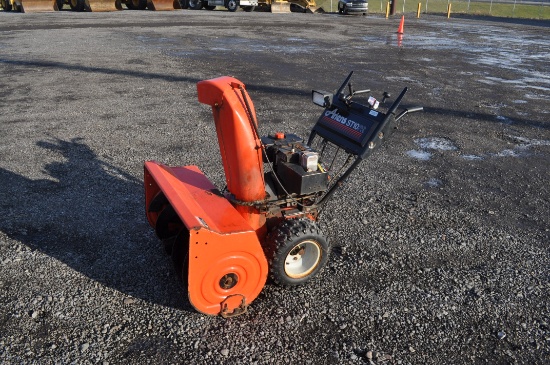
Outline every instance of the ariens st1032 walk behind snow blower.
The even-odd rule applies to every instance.
[[[279,132],[260,137],[255,110],[243,83],[232,77],[224,77],[197,82],[198,100],[212,108],[227,186],[222,194],[196,166],[169,167],[155,161],[145,161],[145,198],[147,219],[164,244],[187,288],[189,301],[196,310],[205,314],[229,317],[244,313],[251,302],[259,295],[268,277],[279,285],[299,285],[314,277],[327,263],[330,247],[317,222],[321,209],[354,170],[391,135],[397,121],[409,113],[422,110],[421,107],[406,109],[397,114],[397,110],[407,90],[403,90],[384,113],[377,108],[391,96],[385,92],[381,102],[370,96],[366,106],[355,101],[353,96],[370,92],[370,90],[355,91],[351,83],[352,71],[335,93],[312,91],[313,103],[325,108],[306,141],[296,135]]]

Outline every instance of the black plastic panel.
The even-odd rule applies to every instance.
[[[361,155],[368,142],[379,126],[384,120],[386,116],[385,114],[357,104],[352,108],[338,108],[335,106],[326,109],[320,117],[313,129],[315,133],[345,150],[347,152],[356,155]]]

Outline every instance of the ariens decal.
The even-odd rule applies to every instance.
[[[335,110],[329,111],[330,110],[325,111],[324,115],[346,126],[351,128],[356,131],[360,132],[362,134],[365,132],[366,128],[365,126],[354,121],[343,116],[338,113],[337,109],[333,109]]]

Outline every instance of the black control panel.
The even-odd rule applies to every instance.
[[[313,128],[315,133],[342,148],[348,153],[356,155],[361,155],[367,144],[372,138],[379,125],[384,122],[386,114],[362,105],[355,103],[350,106],[339,107],[336,103],[329,108],[325,109]]]

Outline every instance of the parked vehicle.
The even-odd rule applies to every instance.
[[[101,12],[122,10],[124,5],[131,10],[142,10],[146,9],[153,10],[172,10],[181,8],[179,0],[0,0],[0,7],[5,11],[15,11],[27,13],[40,12],[50,12],[62,10],[67,5],[74,11],[86,11]]]
[[[234,12],[240,7],[245,11],[249,12],[254,10],[255,7],[259,5],[257,0],[188,0],[188,5],[189,9],[195,10],[199,10],[203,8],[210,10],[214,10],[218,6],[222,6],[226,8],[229,12]]]
[[[361,13],[364,15],[366,15],[368,11],[368,0],[338,0],[338,12],[341,14]]]

